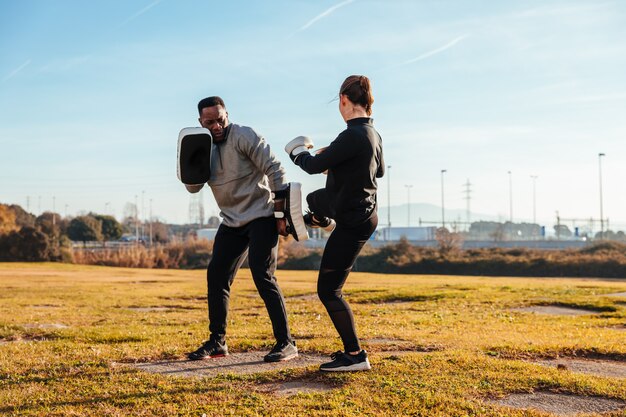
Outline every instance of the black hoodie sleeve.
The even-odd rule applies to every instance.
[[[305,153],[296,159],[296,164],[300,166],[304,171],[310,174],[314,174],[321,173],[340,164],[344,161],[353,157],[359,150],[355,140],[348,131],[344,131],[320,154],[313,155]]]

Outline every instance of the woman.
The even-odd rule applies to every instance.
[[[307,202],[310,210],[304,217],[308,227],[320,227],[332,232],[326,245],[322,258],[317,287],[318,294],[343,342],[344,350],[331,355],[332,361],[320,365],[320,371],[346,371],[369,370],[370,366],[366,351],[361,349],[355,328],[353,314],[342,294],[342,288],[362,248],[377,227],[377,179],[384,175],[384,166],[381,137],[374,128],[371,116],[373,99],[369,78],[353,74],[342,83],[339,93],[339,110],[348,127],[331,144],[314,155],[308,154],[314,143],[308,138],[301,136],[291,141],[285,148],[294,162],[310,174],[328,172],[326,187],[307,195]]]

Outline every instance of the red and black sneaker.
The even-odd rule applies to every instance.
[[[315,228],[321,228],[328,232],[332,232],[336,226],[336,222],[332,219],[327,217],[323,217],[320,219],[311,212],[307,211],[303,217],[305,223],[308,227]]]

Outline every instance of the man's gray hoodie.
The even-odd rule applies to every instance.
[[[217,203],[221,211],[220,215],[223,219],[223,224],[230,227],[240,227],[256,219],[266,217],[273,217],[274,209],[274,202],[271,195],[272,191],[281,190],[286,187],[285,171],[265,140],[251,128],[234,124],[229,124],[225,138],[222,142],[213,144],[211,155],[211,174],[208,182]],[[188,187],[191,192],[200,190],[193,190]]]

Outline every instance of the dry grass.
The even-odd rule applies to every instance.
[[[97,248],[90,250],[75,250],[70,261],[77,264],[88,265],[114,266],[132,268],[188,269],[201,268],[206,268],[212,254],[213,242],[201,239],[189,239],[183,242],[173,242],[148,248],[141,245],[110,249]]]
[[[402,348],[413,352],[400,356],[385,352],[390,346],[364,343],[374,368],[372,372],[342,375],[322,375],[314,368],[257,375],[191,379],[143,373],[114,363],[183,357],[207,336],[204,271],[151,270],[59,264],[0,264],[0,400],[0,415],[115,415],[263,416],[286,415],[322,416],[402,415],[441,416],[540,416],[534,411],[511,411],[482,401],[512,392],[527,392],[538,389],[626,399],[626,384],[611,379],[564,372],[521,361],[529,357],[588,356],[626,360],[625,334],[616,328],[626,323],[626,308],[604,294],[626,291],[626,282],[591,279],[493,278],[457,276],[428,276],[352,273],[346,286],[346,296],[354,309],[361,339],[402,339]],[[292,330],[302,351],[329,354],[341,345],[320,301],[300,296],[315,293],[316,272],[279,271],[278,278],[286,297]],[[266,350],[272,343],[270,323],[247,270],[241,271],[233,287],[228,343],[231,351]],[[260,383],[296,381],[303,378],[332,385],[334,391],[279,397],[255,389]],[[587,307],[600,311],[599,315],[576,317],[541,316],[509,311],[513,307],[553,304]],[[135,311],[128,307],[172,307],[166,311]],[[68,328],[35,327],[31,324],[63,324]]]

